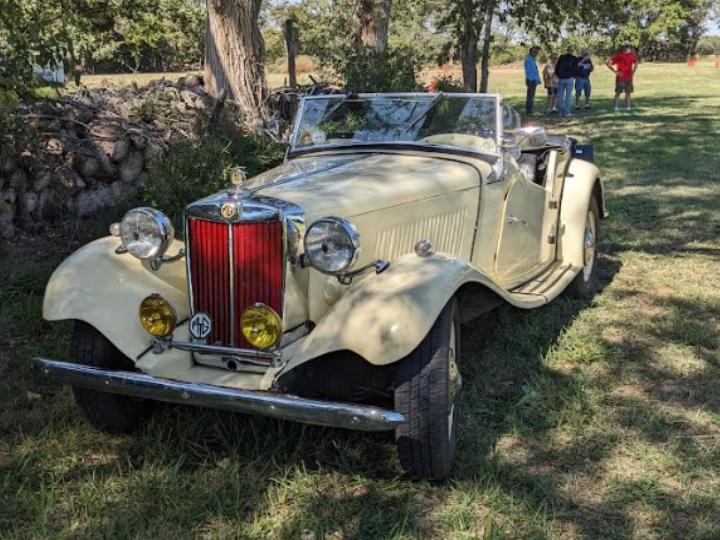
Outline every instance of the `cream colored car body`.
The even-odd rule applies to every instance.
[[[158,354],[148,353],[152,341],[137,319],[139,302],[151,293],[160,293],[174,305],[180,321],[190,316],[185,262],[164,263],[158,271],[127,254],[115,254],[119,239],[106,236],[87,245],[63,262],[50,279],[44,302],[44,317],[49,320],[77,319],[96,327],[145,373],[159,377],[248,389],[269,389],[279,375],[305,362],[334,351],[350,350],[378,366],[398,361],[419,345],[450,298],[479,288],[516,307],[530,309],[546,304],[560,294],[583,267],[583,234],[590,197],[598,197],[602,209],[602,188],[596,166],[573,158],[559,148],[550,155],[546,186],[535,185],[523,174],[514,159],[505,154],[501,180],[493,181],[493,161],[471,156],[415,150],[331,151],[294,159],[247,182],[254,194],[294,203],[304,210],[307,225],[328,214],[349,219],[361,235],[361,252],[356,268],[380,258],[391,262],[383,273],[368,272],[348,285],[311,268],[291,282],[308,294],[294,294],[294,311],[315,324],[311,332],[283,348],[283,363],[264,372],[238,372],[197,365],[189,352],[173,349]],[[418,257],[413,248],[419,240],[430,240],[434,253],[427,257]],[[179,325],[173,339],[189,341],[187,326]],[[177,239],[167,253],[172,255],[184,246]]]

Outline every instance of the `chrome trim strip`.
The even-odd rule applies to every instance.
[[[235,297],[234,274],[234,229],[233,224],[228,224],[228,250],[229,272],[229,282],[228,286],[229,294],[230,320],[231,329],[230,340],[231,346],[235,347],[237,344],[237,333],[235,317]]]
[[[153,346],[162,350],[175,348],[181,350],[200,353],[233,356],[250,359],[260,359],[272,361],[282,358],[282,354],[279,350],[265,351],[257,349],[247,349],[218,345],[214,345],[196,342],[187,342],[161,338],[152,338]]]
[[[206,384],[190,383],[158,378],[140,373],[106,370],[88,366],[40,358],[34,358],[32,365],[37,374],[45,379],[60,383],[106,392],[179,404],[201,406],[237,412],[252,413],[288,420],[331,427],[368,431],[383,431],[390,430],[405,422],[405,417],[399,412],[372,406],[309,399],[287,394],[229,388]]]
[[[293,121],[293,128],[289,144],[288,145],[286,156],[286,161],[297,138],[300,126],[299,121],[302,117],[304,113],[305,106],[309,96],[304,96],[301,100],[296,113],[295,117]]]
[[[498,154],[502,155],[503,151],[502,147],[504,136],[504,118],[503,120],[504,105],[502,102],[502,97],[498,94],[493,94],[496,98],[496,143],[498,151]]]
[[[185,256],[186,275],[188,286],[188,290],[189,296],[188,300],[190,311],[190,317],[195,314],[194,301],[194,293],[192,284],[191,265],[190,259],[191,255],[189,245],[189,238],[190,232],[189,221],[190,217],[187,211],[187,206],[183,212],[184,241],[186,257]]]
[[[268,363],[264,361],[251,360],[235,356],[226,356],[208,355],[195,352],[193,356],[197,364],[208,367],[226,370],[233,372],[252,373],[264,374],[268,369]]]

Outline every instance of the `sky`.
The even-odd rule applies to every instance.
[[[706,35],[720,36],[720,26],[718,21],[708,21],[706,25],[707,31],[706,30]]]

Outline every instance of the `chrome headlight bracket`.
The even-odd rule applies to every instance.
[[[374,269],[376,274],[380,274],[389,268],[390,264],[387,260],[378,259],[356,270],[339,274],[336,276],[339,282],[343,285],[350,285],[355,277],[371,269]]]

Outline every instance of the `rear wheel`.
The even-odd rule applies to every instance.
[[[447,478],[454,463],[457,443],[457,414],[456,398],[461,386],[461,378],[457,364],[460,336],[458,303],[454,298],[445,307],[428,334],[418,347],[399,364],[395,394],[395,408],[406,416],[407,421],[396,430],[396,442],[402,468],[411,476],[439,480]]]
[[[568,287],[567,291],[571,295],[580,298],[587,298],[592,296],[596,288],[597,274],[597,250],[599,235],[599,208],[596,198],[592,197],[587,211],[583,237],[583,267],[582,269]]]
[[[78,387],[72,387],[77,405],[89,423],[98,429],[113,433],[124,433],[132,431],[151,412],[152,402],[145,400]],[[111,370],[135,371],[134,364],[117,349],[108,339],[92,326],[81,321],[76,321],[71,344],[74,361],[81,364]]]

